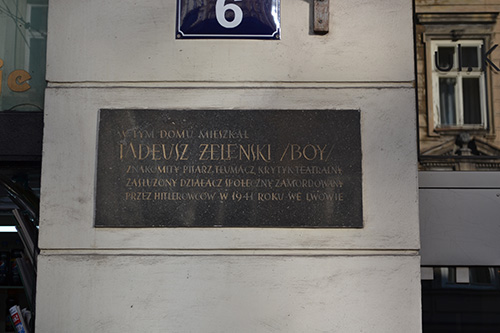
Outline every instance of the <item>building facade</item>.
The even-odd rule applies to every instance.
[[[178,28],[178,3],[168,0],[113,0],[107,1],[53,0],[49,4],[44,149],[42,180],[40,243],[37,303],[37,332],[133,332],[146,330],[156,332],[317,332],[324,331],[417,332],[421,331],[416,147],[415,118],[413,51],[412,1],[341,0],[328,4],[329,33],[315,33],[312,2],[283,0],[279,7],[281,30],[279,38],[259,39],[182,38],[186,31]],[[287,111],[358,112],[362,160],[360,195],[362,199],[362,228],[273,227],[273,219],[268,227],[153,227],[169,216],[155,217],[148,227],[96,227],[96,181],[100,175],[97,158],[105,143],[98,140],[103,111],[146,113],[151,110],[205,114],[204,119],[218,112]],[[231,25],[238,17],[240,8],[258,11],[243,3],[218,1],[206,25]],[[189,22],[196,22],[204,10],[193,10]],[[314,217],[298,214],[306,224]],[[287,136],[299,130],[290,125]],[[284,116],[280,126],[292,123]],[[184,2],[189,6],[208,2]],[[205,175],[197,174],[191,178],[205,179]],[[309,131],[321,138],[322,131]],[[265,219],[260,214],[252,220]]]
[[[500,248],[496,239],[500,229],[498,221],[500,214],[500,179],[498,172],[500,165],[500,78],[499,23],[500,1],[422,1],[416,0],[415,5],[415,30],[419,150],[420,220],[422,267],[423,311],[423,327],[425,332],[455,331],[460,332],[492,332],[500,329],[499,314],[500,296],[499,259]]]
[[[500,139],[498,133],[500,129],[500,99],[498,95],[500,53],[497,47],[499,41],[498,4],[486,4],[482,1],[416,1],[416,29],[416,58],[420,154],[420,170],[455,170],[459,171],[482,170],[499,170],[498,157],[500,153]]]
[[[9,47],[0,52],[1,108],[8,116],[17,111],[29,111],[39,119],[44,108],[45,125],[37,320],[37,332],[140,331],[267,332],[364,331],[368,332],[421,331],[419,269],[422,265],[423,330],[495,331],[498,327],[499,262],[497,245],[500,187],[498,176],[500,149],[500,69],[499,24],[500,3],[480,1],[418,1],[412,2],[363,0],[331,2],[328,14],[330,32],[318,31],[313,7],[306,2],[281,3],[281,31],[278,39],[200,39],[179,37],[177,4],[170,1],[55,1],[50,1],[47,88],[45,95],[45,72],[45,48],[46,28],[47,2],[18,0],[16,7],[0,8],[6,33],[1,42]],[[96,228],[96,186],[100,110],[142,110],[189,111],[327,110],[331,112],[358,109],[361,115],[363,228],[353,229],[268,228]],[[39,188],[41,148],[16,154],[5,153],[8,146],[19,152],[18,143],[3,146],[2,173],[11,177],[22,171],[31,187]],[[420,206],[416,205],[417,157],[419,161]],[[209,15],[217,10],[215,5],[205,7],[199,15]],[[11,139],[19,125],[7,126]],[[196,6],[196,1],[186,1],[187,6]],[[414,50],[416,65],[411,67]],[[420,214],[420,240],[417,220]]]

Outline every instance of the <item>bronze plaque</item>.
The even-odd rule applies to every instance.
[[[359,228],[363,226],[360,114],[357,110],[105,110],[100,110],[99,121],[96,190],[95,227],[289,227],[320,228],[343,227]]]

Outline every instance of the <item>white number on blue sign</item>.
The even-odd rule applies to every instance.
[[[243,17],[243,13],[242,9],[235,4],[225,4],[225,0],[217,0],[216,5],[216,17],[219,24],[225,28],[234,28],[238,26],[242,21]],[[227,11],[233,11],[234,17],[232,21],[228,21],[225,16]]]

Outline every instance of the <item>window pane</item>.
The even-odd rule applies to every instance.
[[[446,279],[446,281],[445,282],[449,284],[456,284],[456,268],[454,267],[449,267],[444,269],[444,274],[443,274]]]
[[[1,73],[0,88],[0,111],[13,109],[19,111],[27,111],[43,109],[45,82],[47,19],[47,6],[48,0],[8,0],[10,1],[0,1],[0,69]]]
[[[452,68],[454,63],[454,57],[455,47],[438,47],[438,65],[439,69],[444,70],[448,70]]]
[[[492,272],[490,272],[490,268],[488,267],[471,267],[470,270],[471,279],[471,283],[478,284],[491,284],[492,282]]]
[[[434,268],[434,281],[422,280],[422,304],[423,332],[468,332],[472,333],[481,332],[500,332],[500,267],[470,267],[471,279],[471,284],[453,284],[452,280],[445,277],[447,269]],[[483,282],[477,283],[473,277],[475,273],[481,274],[478,279]],[[450,267],[450,271],[455,270]]]
[[[478,48],[476,47],[463,47],[461,48],[462,58],[462,66],[464,69],[475,68],[479,67],[478,58]]]
[[[31,10],[30,8],[31,14],[30,27],[34,32],[38,32],[42,34],[46,32],[47,19],[48,13],[48,6],[44,5],[31,5]]]
[[[439,87],[440,109],[440,120],[441,125],[451,125],[456,124],[456,113],[455,92],[456,78],[439,78]]]
[[[464,119],[464,124],[482,124],[481,117],[480,92],[479,78],[463,78],[462,84],[463,86],[463,97]]]
[[[46,40],[39,38],[30,38],[30,47],[29,68],[29,72],[32,78],[31,78],[30,82],[32,93],[36,93],[43,96],[46,84],[45,77],[46,51]]]

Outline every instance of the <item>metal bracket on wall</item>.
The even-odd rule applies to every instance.
[[[329,32],[329,0],[314,0],[314,12],[313,21],[314,19],[313,28],[314,32],[320,34],[325,34]]]

